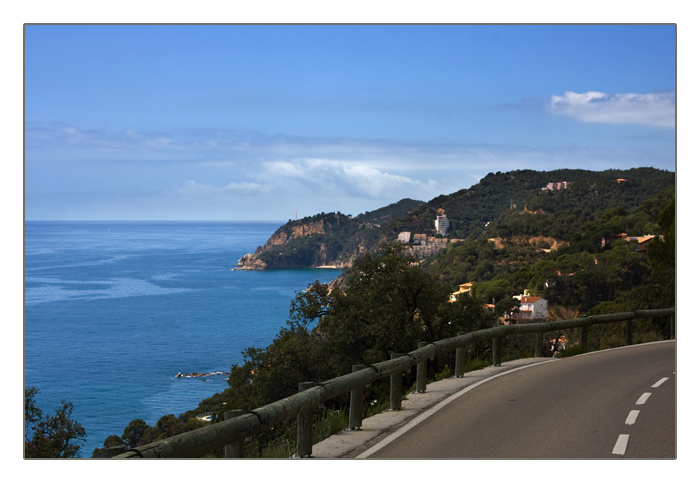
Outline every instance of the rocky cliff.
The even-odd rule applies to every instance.
[[[243,256],[238,262],[236,270],[258,270],[269,269],[330,267],[343,268],[350,267],[355,259],[378,244],[385,235],[384,227],[396,218],[405,216],[422,206],[423,202],[406,199],[389,206],[354,217],[339,213],[321,214],[299,220],[291,220],[276,231],[263,246],[258,247],[254,253]]]

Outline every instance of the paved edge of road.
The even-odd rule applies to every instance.
[[[491,379],[526,367],[561,360],[554,358],[530,358],[506,362],[496,367],[492,366],[467,373],[461,378],[452,377],[428,384],[424,393],[411,393],[403,398],[401,410],[392,411],[388,410],[363,420],[361,430],[343,430],[312,446],[312,458],[366,458],[440,409],[473,388]]]

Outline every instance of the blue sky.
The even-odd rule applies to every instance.
[[[529,169],[581,168],[595,170],[650,166],[675,172],[676,26],[670,25],[119,25],[24,25],[24,204],[26,220],[280,220],[334,211],[355,215],[408,197],[425,200],[472,186],[489,172]]]

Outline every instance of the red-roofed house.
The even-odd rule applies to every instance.
[[[527,295],[527,293],[514,297],[520,301],[519,312],[516,312],[506,317],[505,322],[507,324],[516,324],[538,322],[544,321],[547,317],[548,301],[544,298]]]

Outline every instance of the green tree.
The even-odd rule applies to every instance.
[[[499,301],[495,305],[495,311],[497,315],[506,314],[509,316],[513,316],[514,314],[519,312],[520,304],[520,300],[510,297],[506,297]]]
[[[25,388],[24,399],[25,433],[24,454],[26,458],[71,458],[78,457],[80,449],[85,441],[86,432],[82,426],[71,418],[73,410],[73,406],[71,402],[61,401],[62,406],[56,410],[54,416],[45,416],[36,404],[35,397],[39,390],[34,387]]]
[[[122,439],[125,445],[129,447],[135,447],[139,445],[145,432],[150,426],[142,419],[136,419],[131,421],[127,427],[126,427],[122,436]]]
[[[647,250],[648,261],[651,267],[653,280],[660,287],[660,297],[657,302],[664,306],[675,306],[676,241],[675,238],[676,227],[675,210],[675,196],[663,210],[660,214],[657,222],[662,232],[662,236],[654,238],[650,243]]]
[[[160,439],[169,437],[174,436],[182,432],[182,424],[173,414],[169,414],[161,417],[156,423],[156,427],[159,431],[159,437],[156,439]]]
[[[408,352],[415,349],[419,340],[430,342],[436,340],[443,324],[448,322],[441,313],[441,305],[447,304],[451,290],[448,284],[440,282],[422,269],[416,259],[405,254],[405,247],[400,244],[388,244],[378,253],[366,254],[355,261],[342,291],[336,288],[332,294],[332,304],[327,315],[321,319],[318,328],[324,339],[324,345],[336,372],[341,374],[347,372],[353,364],[369,364],[389,359],[392,352]]]

